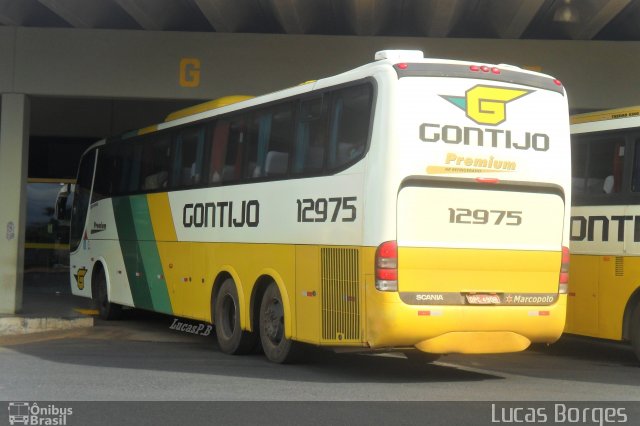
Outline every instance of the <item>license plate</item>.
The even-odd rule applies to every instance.
[[[501,302],[500,296],[493,294],[467,294],[466,297],[468,303],[471,304],[485,305],[494,304],[500,304]]]

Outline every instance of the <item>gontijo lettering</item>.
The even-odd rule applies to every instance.
[[[260,206],[258,200],[249,200],[247,201],[242,201],[238,209],[238,202],[234,208],[234,201],[209,202],[201,203],[188,203],[183,206],[183,226],[186,228],[197,227],[195,228],[210,227],[257,227],[259,224],[259,210]]]
[[[518,137],[513,136],[511,130],[505,130],[489,128],[467,127],[463,127],[448,124],[444,125],[432,123],[422,123],[419,127],[419,139],[424,142],[443,142],[449,144],[461,145],[484,146],[495,148],[502,148],[523,150],[548,151],[550,139],[548,135],[543,133],[526,132]]]
[[[604,216],[606,215],[582,216],[571,216],[571,232],[570,237],[571,241],[596,241],[607,242],[611,239],[622,243],[625,239],[625,221],[633,222],[633,242],[640,242],[640,216],[620,215]],[[616,232],[610,228],[610,223],[615,223]]]

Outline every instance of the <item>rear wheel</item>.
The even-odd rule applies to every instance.
[[[239,301],[236,287],[234,281],[229,278],[223,282],[215,300],[214,313],[215,319],[214,319],[217,341],[222,351],[227,354],[240,355],[249,353],[253,351],[257,343],[257,334],[250,332],[241,330]]]
[[[290,363],[296,361],[300,357],[302,348],[299,343],[293,341],[285,337],[284,316],[284,309],[281,296],[278,288],[276,282],[271,282],[268,286],[263,296],[260,307],[259,323],[260,331],[260,337],[263,349],[266,356],[270,361],[277,363]]]
[[[631,343],[637,358],[640,362],[640,305],[637,305],[632,315],[631,320]]]
[[[92,285],[92,298],[95,305],[99,312],[99,317],[104,320],[118,320],[122,315],[122,306],[111,302],[109,300],[106,278],[104,271],[102,270],[97,271],[94,277]]]

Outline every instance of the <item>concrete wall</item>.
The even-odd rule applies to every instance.
[[[251,34],[193,33],[98,30],[17,28],[1,27],[0,35],[0,93],[15,92],[41,96],[156,99],[209,99],[231,94],[260,94],[336,73],[372,60],[375,51],[387,48],[422,49],[428,56],[536,66],[562,80],[567,88],[572,108],[581,110],[623,106],[640,103],[640,87],[637,83],[637,71],[640,67],[640,42],[457,39]]]
[[[167,114],[193,104],[193,101],[180,100],[176,101],[152,100],[134,100],[91,98],[64,98],[42,97],[37,96],[31,98],[31,122],[30,135],[35,136],[41,136],[101,138],[118,134],[150,125],[163,121]]]

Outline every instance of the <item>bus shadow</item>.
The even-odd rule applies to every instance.
[[[12,344],[11,349],[24,354],[59,363],[107,368],[151,370],[219,376],[227,376],[293,382],[339,383],[425,383],[448,382],[472,382],[501,379],[498,375],[486,374],[446,365],[410,362],[401,355],[377,354],[345,354],[319,348],[308,348],[301,362],[290,365],[280,365],[269,362],[263,354],[232,356],[222,353],[218,347],[214,332],[207,336],[197,335],[169,328],[176,320],[172,317],[152,313],[129,311],[121,321],[113,322],[96,321],[96,326],[92,329],[65,337],[41,341]]]
[[[400,355],[390,354],[338,354],[325,349],[313,348],[308,351],[304,360],[298,364],[293,366],[296,371],[286,380],[295,380],[296,375],[303,381],[311,379],[315,381],[328,382],[397,383],[425,383],[470,382],[501,379],[501,376],[470,371],[453,366],[436,363],[421,363],[411,362]],[[278,370],[286,371],[290,366],[276,366]],[[263,357],[262,362],[272,364]]]
[[[400,354],[339,353],[326,349],[305,345],[303,357],[293,365],[279,365],[269,362],[262,353],[242,356],[230,356],[221,352],[215,339],[215,330],[208,336],[194,336],[194,349],[207,351],[205,356],[213,356],[217,359],[224,360],[223,364],[230,362],[254,362],[269,367],[268,372],[275,371],[274,375],[268,374],[259,378],[293,381],[316,381],[320,382],[353,381],[391,383],[457,382],[502,379],[500,376],[470,371],[453,366],[434,363],[426,363],[410,362]],[[136,310],[126,311],[123,319],[128,320],[133,327],[151,327],[159,331],[169,328],[176,318],[160,314]],[[200,323],[182,319],[178,321],[196,326]],[[213,374],[221,374],[219,370],[214,367]],[[447,356],[440,359],[446,362]],[[252,374],[247,376],[258,377]]]
[[[549,346],[539,345],[533,346],[530,350],[533,352],[556,357],[576,359],[604,365],[615,365],[629,367],[640,367],[640,361],[636,357],[630,345],[626,344],[572,335],[563,335],[559,341]]]
[[[636,386],[640,381],[640,363],[629,346],[596,340],[564,335],[559,341],[549,346],[541,345],[535,345],[523,352],[511,354],[494,354],[470,356],[451,355],[450,360],[457,365],[476,368],[484,371],[542,379],[561,380],[569,382],[582,382],[586,383]]]

